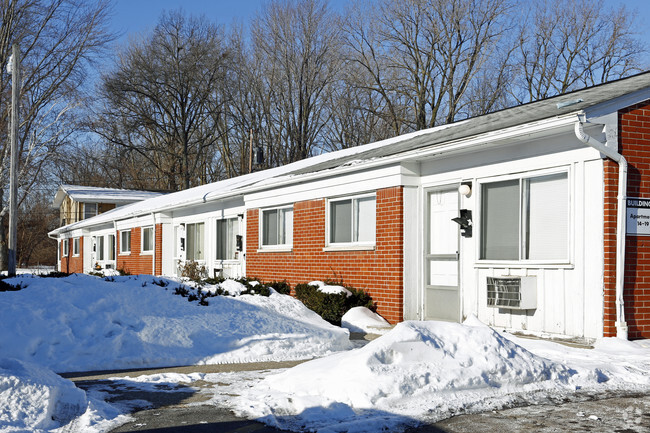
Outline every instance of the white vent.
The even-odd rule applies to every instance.
[[[487,303],[488,307],[515,309],[533,309],[537,308],[536,276],[502,276],[500,277],[487,277]]]

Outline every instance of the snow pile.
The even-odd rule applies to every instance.
[[[346,297],[350,297],[352,294],[350,291],[342,286],[336,285],[329,285],[322,281],[313,281],[308,284],[311,286],[316,286],[320,292],[328,294],[334,294],[345,293]]]
[[[7,432],[16,431],[34,431],[40,429],[49,429],[59,427],[68,423],[85,412],[88,405],[85,392],[75,387],[73,383],[60,377],[51,371],[33,364],[6,358],[0,358],[0,430]]]
[[[311,430],[327,429],[335,425],[342,430],[374,431],[394,428],[398,425],[411,423],[423,417],[435,420],[445,418],[459,410],[466,410],[470,407],[484,409],[505,404],[513,395],[553,389],[557,392],[574,391],[571,381],[574,370],[535,355],[484,325],[471,326],[444,322],[402,322],[391,331],[360,349],[307,362],[279,374],[267,378],[254,388],[247,390],[236,401],[236,411],[245,416],[254,417],[276,427],[301,430],[302,424]]]
[[[383,334],[390,330],[391,326],[384,318],[368,309],[369,308],[358,306],[360,307],[353,307],[344,314],[341,320],[341,326],[350,330],[350,332],[366,333]]]
[[[155,284],[161,279],[148,276],[111,277],[112,282],[86,275],[74,275],[61,279],[24,276],[5,280],[11,284],[21,284],[25,288],[21,291],[0,293],[0,309],[3,319],[0,323],[0,353],[4,356],[37,363],[58,372],[240,362],[251,362],[307,359],[350,348],[348,331],[331,325],[290,296],[273,293],[269,297],[248,295],[209,297],[209,306],[201,306],[173,293],[179,284],[173,281],[165,288]]]

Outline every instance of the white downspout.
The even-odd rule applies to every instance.
[[[155,270],[156,262],[156,217],[154,213],[151,213],[152,218],[153,222],[153,242],[154,246],[152,254],[152,276],[156,276]]]
[[[579,117],[574,127],[575,135],[580,141],[597,150],[619,164],[618,194],[617,196],[616,247],[616,297],[615,301],[616,307],[616,323],[617,337],[626,340],[628,339],[628,328],[625,320],[623,291],[624,291],[625,252],[626,232],[626,198],[628,165],[626,160],[622,155],[608,147],[603,143],[585,133],[583,127],[583,123]]]

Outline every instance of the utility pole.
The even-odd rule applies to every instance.
[[[12,48],[12,54],[7,69],[11,69],[12,77],[11,135],[10,139],[11,145],[10,180],[9,226],[8,269],[8,276],[16,276],[17,218],[17,163],[19,112],[20,84],[20,63],[21,65],[20,53],[18,44],[14,44]]]

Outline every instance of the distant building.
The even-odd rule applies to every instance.
[[[95,216],[122,205],[129,204],[161,195],[161,193],[145,191],[96,187],[72,185],[61,185],[56,194],[52,206],[59,209],[60,213],[60,226],[64,226],[70,224]]]

